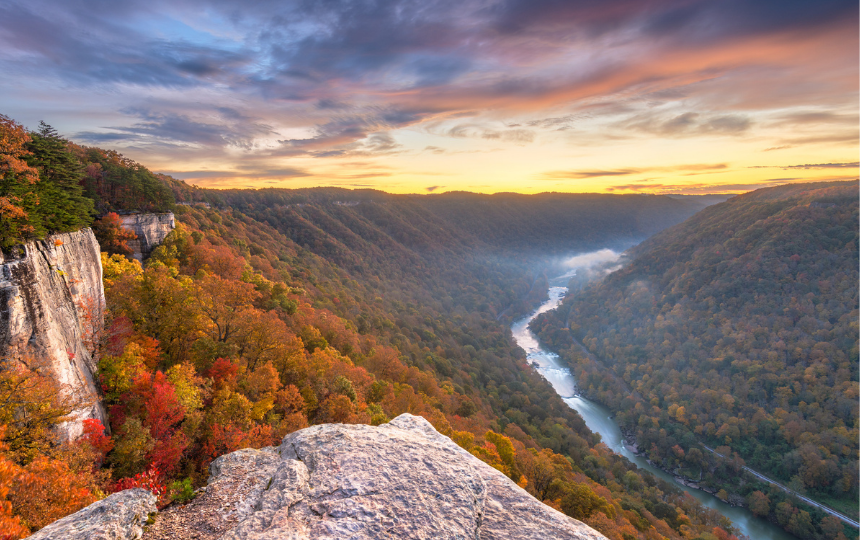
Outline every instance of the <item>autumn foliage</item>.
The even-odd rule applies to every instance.
[[[122,221],[117,213],[113,212],[109,212],[93,223],[92,228],[101,248],[110,255],[117,254],[131,257],[132,250],[127,243],[138,238],[135,232],[124,227]]]
[[[208,465],[221,454],[242,448],[270,446],[295,430],[325,422],[381,424],[404,412],[424,416],[441,432],[547,504],[589,524],[614,540],[665,538],[731,538],[731,524],[672,485],[650,476],[610,451],[528,366],[508,336],[506,317],[537,299],[530,292],[538,280],[521,260],[503,264],[471,253],[476,243],[447,229],[433,236],[434,214],[401,199],[385,205],[333,205],[341,191],[322,190],[286,196],[279,192],[216,195],[167,179],[157,185],[148,170],[113,152],[69,146],[84,166],[83,181],[88,193],[98,195],[101,212],[121,209],[166,210],[172,197],[157,186],[172,185],[177,195],[233,201],[240,210],[176,207],[178,225],[143,266],[122,256],[122,236],[115,217],[104,218],[105,242],[117,253],[102,256],[108,311],[104,332],[98,334],[98,377],[109,413],[110,429],[89,421],[80,440],[61,448],[44,437],[65,411],[39,393],[11,407],[0,419],[9,425],[0,462],[0,524],[18,536],[38,527],[47,519],[115,490],[139,486],[154,492],[163,506],[182,491],[179,501],[187,501],[208,476]],[[58,476],[63,492],[27,509],[27,495],[45,489],[27,475],[28,467]],[[770,511],[799,531],[807,525],[803,510],[770,500]],[[705,457],[678,441],[661,450],[678,462],[699,464]],[[21,426],[16,410],[40,411],[42,420]],[[492,244],[505,242],[504,233],[483,231]],[[459,216],[445,199],[433,211]],[[678,405],[672,417],[690,419],[690,408]],[[741,465],[732,454],[725,467]],[[463,222],[464,229],[474,232],[481,227]],[[750,499],[761,510],[762,500]]]

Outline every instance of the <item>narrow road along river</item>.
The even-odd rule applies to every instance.
[[[559,305],[567,290],[565,286],[552,286],[549,290],[549,300],[528,316],[515,322],[511,327],[514,339],[527,355],[528,362],[548,381],[567,404],[581,415],[589,429],[600,434],[604,443],[613,451],[626,457],[640,468],[644,469],[691,494],[705,506],[715,509],[730,519],[739,530],[753,540],[797,540],[793,536],[776,526],[755,516],[746,509],[730,506],[707,492],[681,485],[669,474],[648,464],[644,458],[637,456],[625,448],[622,435],[619,428],[612,419],[610,411],[604,407],[577,395],[575,380],[569,369],[560,363],[558,355],[542,348],[537,338],[528,328],[529,323],[539,314],[554,309]]]

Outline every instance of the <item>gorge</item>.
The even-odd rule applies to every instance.
[[[656,467],[646,459],[630,450],[619,427],[612,419],[612,413],[605,407],[588,399],[580,394],[570,368],[564,365],[558,355],[542,347],[537,337],[529,328],[529,324],[540,314],[556,309],[568,292],[567,281],[573,276],[567,274],[550,280],[549,298],[532,313],[512,324],[511,329],[514,340],[526,352],[529,363],[549,382],[566,404],[581,415],[589,429],[601,436],[602,441],[614,452],[624,456],[639,467],[664,480],[675,483],[682,489],[696,498],[704,505],[714,509],[730,519],[740,532],[753,539],[772,540],[793,540],[793,536],[770,523],[755,516],[745,508],[732,506],[703,490],[692,488],[675,480],[674,476]],[[592,254],[586,254],[583,259],[593,260]],[[571,268],[575,274],[577,268]],[[583,274],[586,269],[581,267]]]

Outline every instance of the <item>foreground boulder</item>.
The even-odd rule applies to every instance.
[[[130,540],[140,538],[150,515],[156,511],[156,497],[147,490],[138,488],[115,493],[102,500],[98,501],[71,515],[54,522],[28,537],[28,540]]]
[[[240,450],[220,457],[211,464],[209,483],[191,503],[166,509],[143,532],[143,540],[362,540],[379,539],[474,540],[565,539],[596,540],[605,538],[587,526],[537,501],[503,474],[480,461],[438,432],[423,418],[405,414],[382,426],[328,424],[310,427],[286,436],[278,448]],[[32,539],[68,539],[129,540],[139,538],[140,526],[154,509],[154,497],[141,489],[119,492],[39,531]]]
[[[145,533],[143,539],[219,539],[223,540],[324,539],[603,539],[603,535],[537,501],[503,474],[480,461],[438,432],[423,418],[405,414],[382,426],[328,424],[310,427],[286,436],[279,448],[238,451],[218,458],[211,466],[212,475],[204,493],[187,506],[167,509]]]

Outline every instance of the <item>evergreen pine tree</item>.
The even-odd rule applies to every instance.
[[[83,195],[83,165],[68,149],[66,140],[60,137],[56,130],[45,122],[40,122],[39,132],[30,134],[31,140],[26,147],[32,154],[26,158],[29,165],[38,169],[40,178],[34,187],[39,203],[32,220],[34,226],[42,232],[70,232],[88,226],[92,220],[93,201]]]

